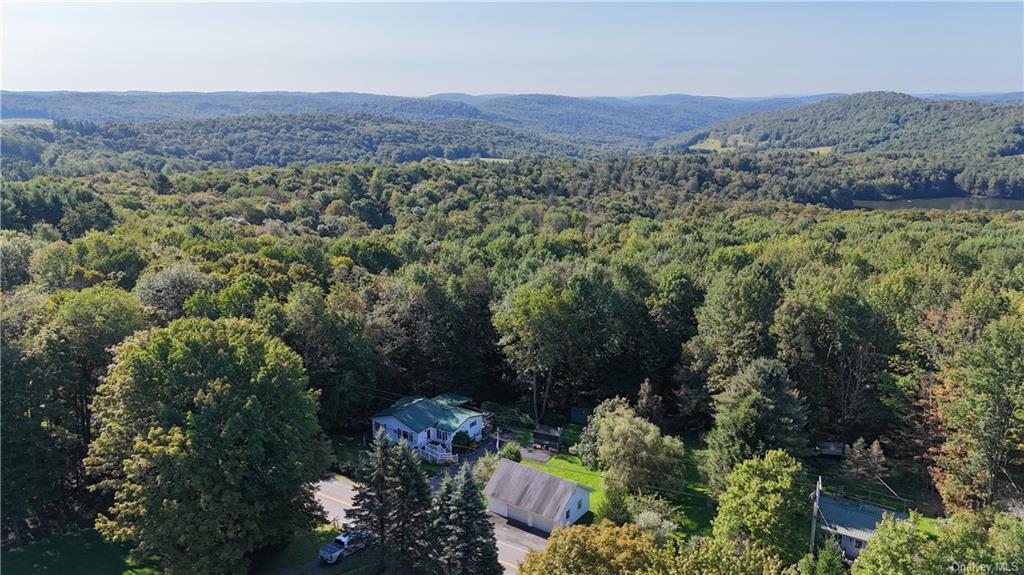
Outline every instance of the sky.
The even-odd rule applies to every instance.
[[[775,3],[771,2],[633,3],[298,3],[27,2],[6,0],[2,4],[2,47],[0,81],[4,90],[155,91],[347,91],[419,96],[441,92],[492,93],[552,93],[577,96],[626,96],[673,93],[732,96],[752,96],[891,90],[911,93],[1024,91],[1024,2],[978,3],[868,2]]]

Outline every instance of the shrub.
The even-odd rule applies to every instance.
[[[501,446],[498,452],[499,458],[503,458],[518,462],[521,461],[521,455],[520,451],[522,447],[517,441],[511,441]]]

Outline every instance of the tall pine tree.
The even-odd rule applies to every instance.
[[[467,466],[463,466],[458,475],[444,480],[436,498],[434,520],[431,531],[435,537],[434,558],[440,571],[446,575],[499,575],[504,571],[498,561],[497,549],[493,526],[490,522],[480,487]]]
[[[428,537],[431,520],[432,503],[429,485],[421,469],[418,457],[406,441],[402,440],[394,450],[394,463],[392,472],[388,479],[389,487],[388,492],[391,539],[391,546],[394,553],[393,557],[404,567],[410,568],[422,565],[428,558]]]
[[[383,550],[382,556],[387,556],[391,545],[391,537],[392,503],[389,491],[390,483],[389,478],[393,476],[393,470],[395,466],[395,449],[385,431],[381,430],[375,437],[369,451],[369,459],[367,465],[367,480],[357,487],[353,500],[353,508],[346,514],[352,521],[355,528],[367,532],[371,541]]]

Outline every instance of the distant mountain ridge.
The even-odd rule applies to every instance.
[[[723,153],[723,162],[749,162],[754,157],[774,168],[790,165],[813,171],[827,170],[854,173],[836,191],[873,170],[872,181],[909,181],[914,194],[925,196],[973,194],[997,197],[1019,197],[1024,191],[1024,105],[957,99],[926,99],[893,92],[872,92],[843,96],[830,95],[743,100],[674,94],[635,98],[576,98],[543,94],[475,97],[448,93],[431,98],[384,97],[362,94],[229,93],[219,94],[86,94],[60,93],[3,98],[5,111],[66,101],[74,114],[94,114],[101,118],[117,116],[214,115],[206,117],[146,122],[59,120],[52,126],[39,122],[4,125],[3,160],[4,176],[18,178],[49,174],[81,175],[124,169],[176,172],[215,167],[279,166],[334,161],[375,162],[408,162],[430,157],[449,159],[590,158],[664,154]],[[342,109],[356,112],[266,112],[279,107],[302,110]],[[901,196],[909,192],[895,188],[879,191],[867,194]]]
[[[667,94],[630,97],[574,97],[545,94],[486,94],[442,93],[423,98],[380,95],[350,92],[168,92],[4,92],[0,93],[0,114],[6,118],[47,118],[57,120],[127,123],[204,119],[266,114],[369,114],[397,120],[434,123],[455,120],[479,120],[553,139],[569,138],[577,145],[598,147],[614,153],[635,153],[649,150],[655,143],[732,118],[749,114],[792,109],[845,96],[838,94],[752,98],[734,98],[680,94]],[[978,95],[984,101],[1014,102],[1014,94],[996,95]],[[948,99],[969,99],[969,95],[948,95]]]
[[[717,143],[719,148],[828,148],[832,151],[848,153],[867,152],[974,155],[997,157],[1024,153],[1024,107],[1001,105],[975,101],[926,99],[894,92],[867,92],[820,101],[803,107],[760,114],[740,115],[661,143],[658,148],[669,153],[682,152],[701,142]]]

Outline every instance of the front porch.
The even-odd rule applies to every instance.
[[[458,456],[448,450],[444,444],[437,442],[430,442],[416,447],[416,452],[420,458],[433,463],[456,463],[458,460]]]

